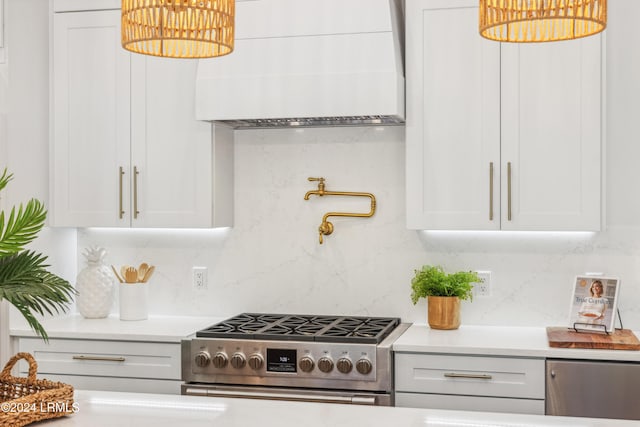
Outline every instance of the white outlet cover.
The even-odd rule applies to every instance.
[[[207,267],[196,267],[194,266],[192,270],[192,280],[193,288],[199,290],[203,290],[207,289],[208,283],[208,274]]]
[[[474,288],[474,296],[481,297],[489,297],[491,294],[491,271],[476,271],[479,277],[479,278],[483,280],[482,282],[478,282],[473,284]]]

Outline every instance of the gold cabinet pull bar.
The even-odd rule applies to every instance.
[[[484,374],[474,374],[452,373],[444,373],[444,377],[451,378],[460,378],[475,379],[479,379],[488,380],[492,379],[492,375]]]
[[[512,220],[512,189],[511,191],[512,183],[512,173],[511,162],[507,162],[507,189],[508,195],[507,193],[508,198],[507,205],[507,220],[510,221]]]
[[[123,204],[123,177],[125,173],[123,169],[120,165],[119,170],[119,218],[122,219],[124,215]]]
[[[494,178],[494,167],[493,162],[490,162],[489,173],[489,199],[490,204],[489,209],[489,220],[493,222],[494,214],[493,208],[494,200],[493,182]]]
[[[133,206],[134,212],[134,219],[137,219],[138,216],[140,212],[139,213],[138,206],[138,178],[139,172],[136,166],[134,166],[134,197],[134,208]]]
[[[116,357],[96,356],[74,355],[71,359],[78,360],[103,361],[116,362],[123,362],[126,360],[125,357]]]

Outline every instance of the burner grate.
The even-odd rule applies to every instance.
[[[298,315],[248,313],[244,313],[197,332],[196,337],[272,340],[309,341],[379,344],[401,321],[397,318]]]

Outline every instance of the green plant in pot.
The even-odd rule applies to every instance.
[[[412,291],[411,298],[414,305],[422,298],[427,298],[428,310],[428,322],[430,327],[434,329],[457,329],[460,324],[460,300],[472,300],[473,283],[482,281],[475,272],[467,271],[461,271],[449,274],[440,266],[425,265],[419,270],[415,270],[415,275],[411,282]]]
[[[65,280],[47,271],[46,256],[23,248],[35,239],[44,225],[46,215],[46,211],[43,204],[35,199],[31,199],[25,206],[21,204],[17,210],[14,206],[7,218],[4,211],[0,211],[0,300],[6,300],[14,306],[24,317],[33,330],[46,341],[48,337],[46,331],[36,317],[34,313],[42,315],[65,312],[75,293],[74,288]],[[0,176],[0,192],[4,189],[13,176],[5,169]]]

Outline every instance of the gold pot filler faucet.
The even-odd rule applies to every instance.
[[[371,208],[370,212],[366,213],[329,212],[324,215],[322,219],[322,222],[318,229],[319,233],[319,243],[323,245],[323,235],[330,235],[333,231],[334,227],[332,223],[328,221],[328,218],[332,216],[351,217],[371,217],[374,215],[376,207],[376,200],[374,195],[370,193],[360,192],[347,192],[329,191],[325,190],[325,179],[322,177],[317,178],[309,177],[308,180],[313,182],[318,180],[318,189],[307,192],[304,197],[304,200],[309,200],[310,195],[317,195],[321,197],[326,195],[345,196],[368,197],[371,199]]]

